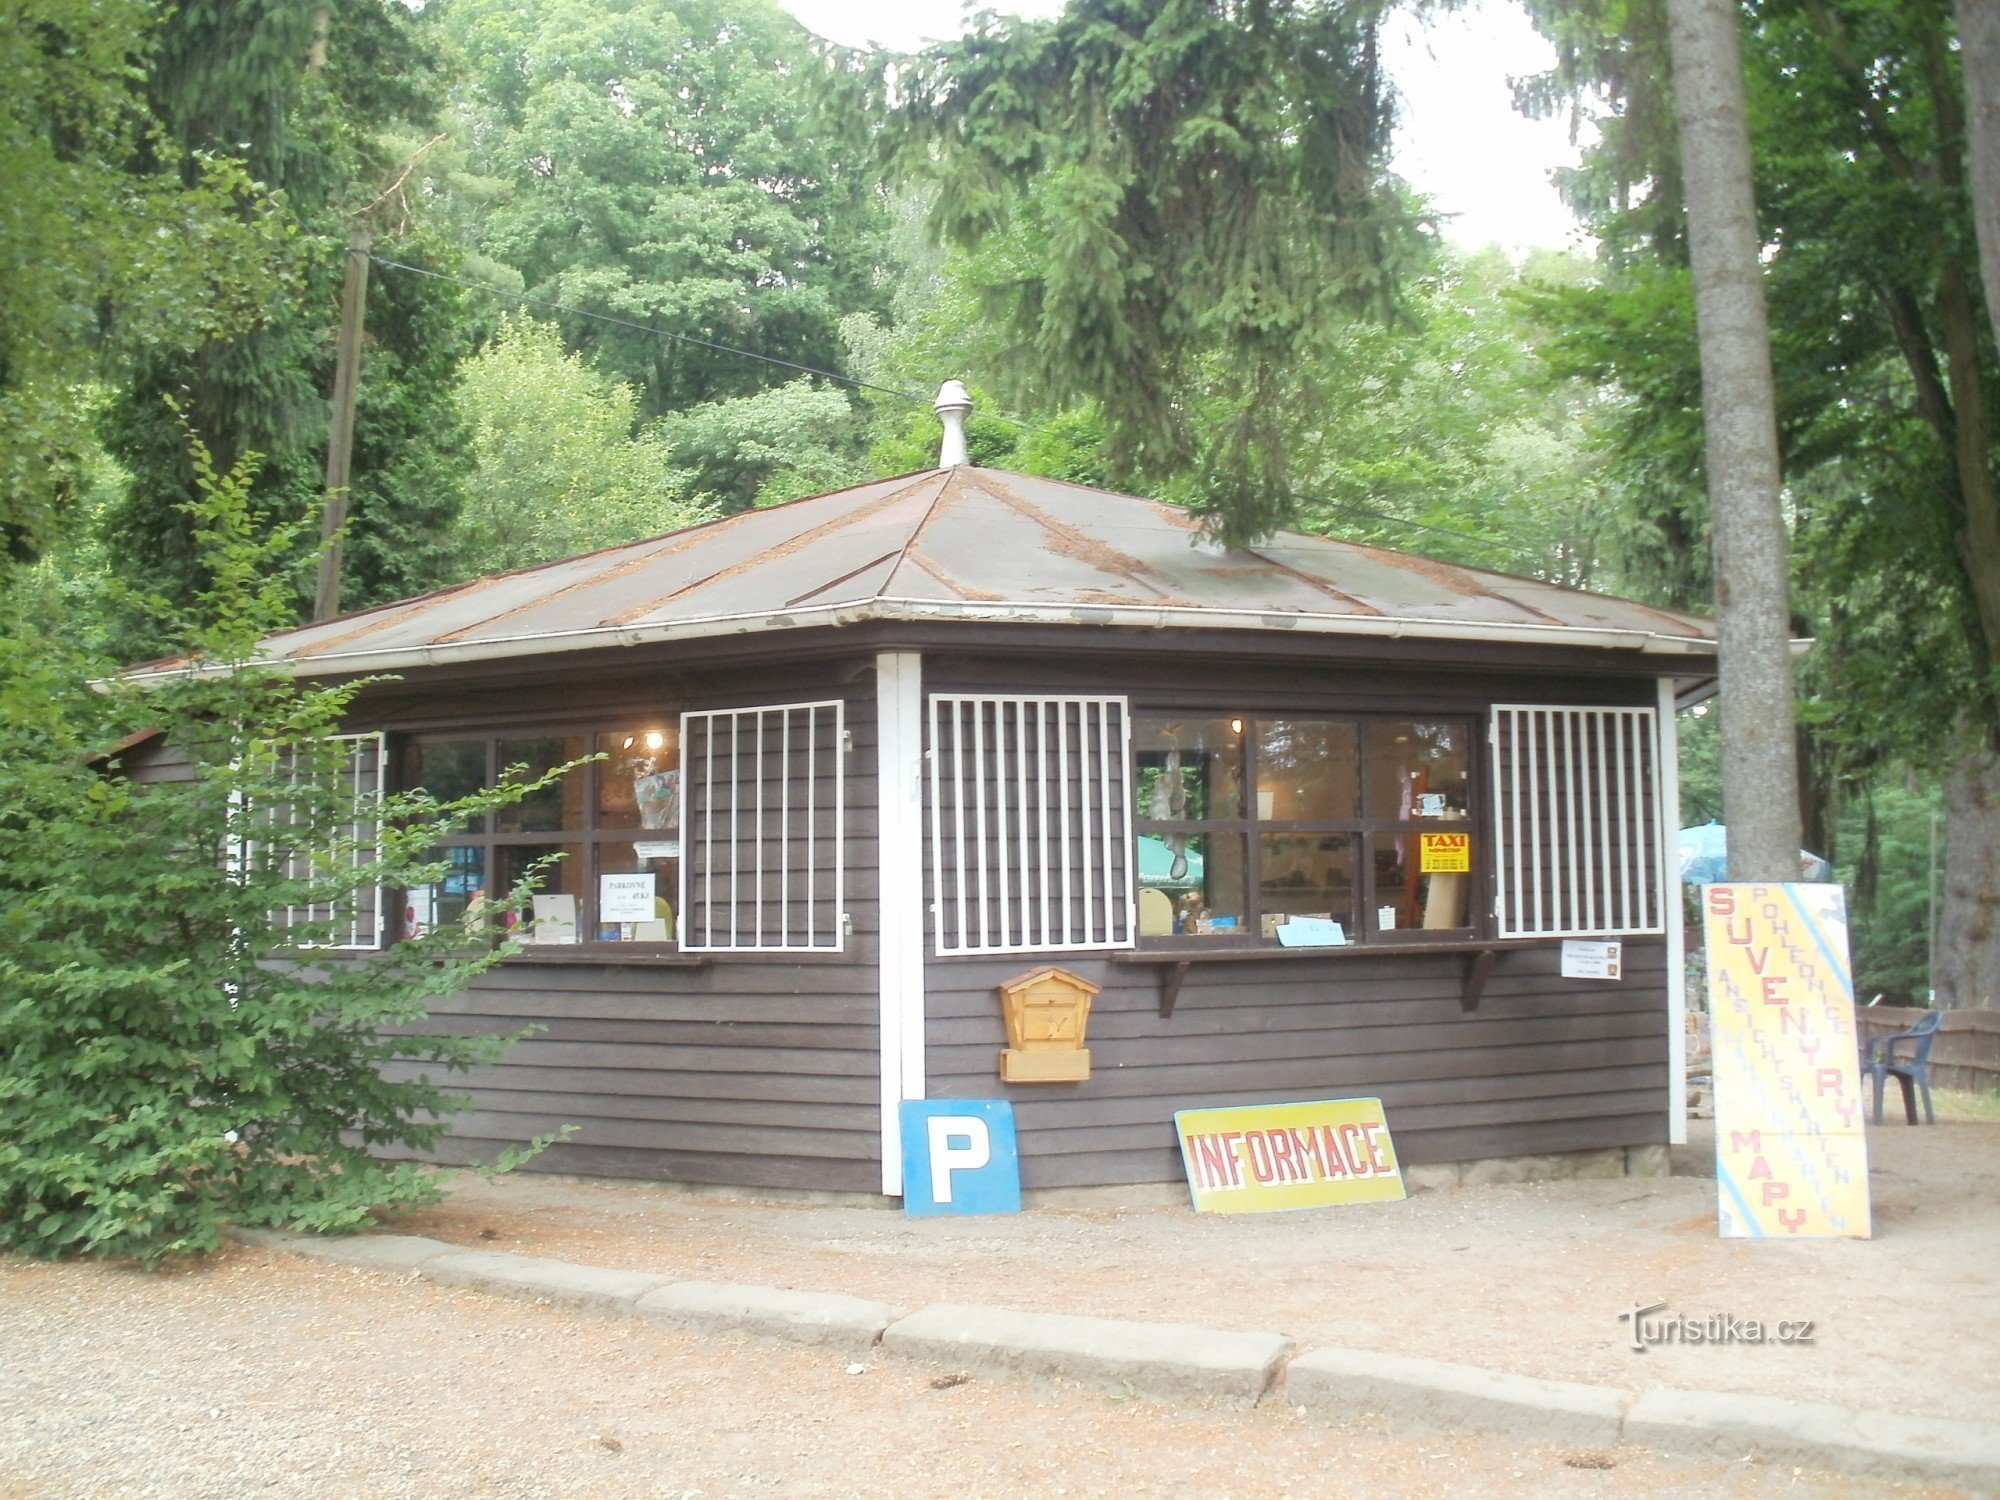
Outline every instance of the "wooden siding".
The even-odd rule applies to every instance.
[[[737,669],[725,680],[688,673],[636,681],[575,677],[535,693],[429,691],[411,700],[407,682],[364,703],[357,727],[501,729],[679,709],[728,708],[842,697],[853,750],[841,755],[848,835],[844,908],[853,926],[842,953],[713,955],[705,965],[621,963],[549,954],[505,963],[436,1007],[426,1029],[497,1035],[540,1028],[497,1063],[447,1084],[471,1097],[434,1159],[452,1164],[491,1159],[508,1147],[574,1123],[577,1133],[534,1160],[529,1170],[679,1182],[876,1192],[880,1186],[875,721],[871,659],[788,668]]]
[[[1420,1164],[1665,1142],[1667,1129],[1665,947],[1659,938],[1625,943],[1625,979],[1615,984],[1560,979],[1556,946],[1513,950],[1501,959],[1476,1013],[1460,1010],[1465,960],[1454,955],[1376,954],[1191,966],[1171,1017],[1159,1017],[1157,971],[1091,954],[1059,959],[1060,965],[1100,985],[1088,1027],[1093,1077],[1084,1084],[1004,1085],[998,1081],[999,1054],[1005,1043],[996,986],[1046,962],[1046,956],[935,960],[930,968],[927,1042],[931,1097],[1005,1097],[1015,1102],[1025,1187],[1174,1181],[1182,1174],[1171,1117],[1178,1109],[1337,1097],[1380,1096],[1403,1161]]]
[[[880,1188],[876,747],[872,650],[923,648],[925,692],[1126,693],[1135,712],[1368,713],[1484,720],[1492,702],[1652,706],[1654,663],[1622,659],[1607,673],[1605,653],[1165,632],[1147,635],[1034,628],[866,628],[768,639],[743,638],[409,673],[363,694],[349,728],[399,731],[545,731],[628,715],[843,698],[854,750],[845,756],[846,902],[853,932],[838,955],[717,955],[704,967],[597,962],[546,953],[505,964],[437,1007],[432,1026],[501,1033],[541,1027],[497,1065],[449,1082],[473,1098],[438,1160],[490,1159],[507,1147],[573,1122],[579,1133],[534,1161],[532,1170],[737,1185],[875,1192]],[[1202,1105],[1379,1093],[1406,1161],[1420,1163],[1662,1142],[1668,1129],[1665,943],[1628,939],[1623,983],[1560,980],[1555,947],[1514,950],[1501,960],[1476,1014],[1459,1010],[1465,958],[1380,950],[1191,968],[1171,1019],[1158,1016],[1159,972],[1095,952],[932,959],[928,965],[928,1092],[934,1097],[1012,1097],[1018,1106],[1025,1181],[1029,1187],[1178,1180],[1173,1110]],[[1084,1085],[1002,1086],[997,984],[1052,961],[1100,983],[1089,1034],[1096,1075]],[[148,744],[126,757],[134,780],[171,779],[172,749]],[[1492,885],[1482,862],[1474,908],[1487,920]],[[1488,757],[1473,756],[1475,798]]]
[[[111,763],[118,774],[137,784],[156,784],[186,782],[194,779],[195,769],[185,749],[157,735],[117,755]]]
[[[928,964],[927,1061],[931,1097],[1003,1097],[1015,1101],[1025,1187],[1105,1185],[1177,1180],[1182,1173],[1171,1117],[1184,1108],[1379,1094],[1404,1161],[1418,1164],[1664,1143],[1668,1128],[1665,940],[1646,936],[1625,941],[1625,978],[1617,984],[1560,979],[1558,946],[1520,947],[1502,956],[1476,1012],[1460,1009],[1468,957],[1397,952],[1392,944],[1336,956],[1191,965],[1170,1018],[1158,1016],[1161,971],[1098,953],[932,956]],[[927,692],[1126,692],[1134,711],[1458,716],[1473,720],[1481,737],[1472,759],[1475,847],[1491,842],[1485,795],[1487,710],[1494,702],[1647,707],[1656,701],[1651,679],[1319,662],[1238,662],[1201,673],[1172,658],[1110,661],[958,656],[926,659]],[[1100,985],[1088,1029],[1094,1077],[1086,1084],[1002,1085],[997,1073],[1004,1036],[996,987],[1051,961]],[[1491,931],[1491,850],[1479,850],[1473,906],[1481,934]]]

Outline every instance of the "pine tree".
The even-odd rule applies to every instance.
[[[262,455],[258,503],[288,515],[316,502],[321,492],[338,290],[344,275],[348,222],[361,213],[377,224],[380,254],[418,265],[452,265],[456,251],[409,220],[403,201],[382,195],[398,176],[383,133],[433,117],[438,90],[436,57],[423,18],[388,0],[199,0],[177,8],[163,26],[149,78],[151,108],[167,139],[183,151],[234,154],[282,196],[301,261],[299,272],[264,308],[262,324],[245,334],[208,341],[189,354],[168,350],[142,364],[112,410],[106,440],[132,479],[107,521],[112,554],[126,582],[185,604],[206,584],[186,517],[195,489],[176,408],[211,443],[223,468],[250,451]],[[375,277],[357,420],[344,605],[352,607],[417,591],[437,581],[447,530],[459,503],[465,434],[452,403],[456,364],[470,344],[462,291],[433,279]],[[127,656],[147,654],[156,644],[135,619],[121,644]],[[310,596],[302,548],[295,566],[301,600]]]

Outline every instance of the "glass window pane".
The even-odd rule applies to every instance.
[[[598,765],[598,829],[644,829],[677,839],[680,821],[680,786],[678,728],[673,723],[663,722],[597,735],[596,749],[607,757]]]
[[[1468,817],[1468,773],[1470,730],[1464,723],[1403,722],[1374,724],[1370,728],[1371,763],[1368,816],[1380,819],[1436,818],[1463,819]]]
[[[495,813],[496,828],[502,832],[535,832],[584,829],[585,767],[578,766],[550,785]],[[552,736],[501,740],[498,746],[498,763],[503,769],[515,765],[525,766],[525,779],[533,779],[560,765],[586,755],[586,741],[580,736]]]
[[[1288,916],[1314,916],[1341,922],[1351,942],[1359,937],[1355,921],[1356,835],[1264,834],[1260,841],[1260,903],[1266,937],[1275,936],[1276,919]]]
[[[599,847],[594,936],[597,941],[666,943],[674,939],[674,906],[678,889],[678,859],[647,855],[656,846],[643,842],[606,844]]]
[[[1152,718],[1134,720],[1135,813],[1140,820],[1193,821],[1242,818],[1243,719]]]
[[[538,860],[559,854],[566,857],[541,869],[533,901],[524,913],[507,913],[509,930],[519,931],[526,942],[537,944],[577,943],[589,916],[585,903],[587,866],[579,847],[548,844],[499,846],[494,849],[494,898],[503,899]]]
[[[403,936],[413,938],[442,927],[460,922],[470,912],[476,915],[486,900],[486,850],[479,845],[449,845],[436,850],[434,857],[448,862],[441,879],[429,885],[414,887],[405,892],[401,927]]]
[[[425,790],[441,801],[453,801],[481,790],[486,784],[486,741],[482,739],[407,742],[403,748],[400,783],[404,788]],[[483,817],[466,821],[462,826],[468,831],[484,827]]]
[[[1359,816],[1358,728],[1352,723],[1292,719],[1264,721],[1259,724],[1257,814],[1262,821],[1349,821]]]
[[[1470,875],[1465,873],[1421,873],[1418,835],[1413,834],[1377,835],[1374,844],[1374,929],[1379,932],[1412,929],[1437,931],[1469,927],[1468,905]]]
[[[1139,927],[1142,936],[1227,936],[1241,933],[1246,926],[1245,881],[1246,839],[1240,834],[1140,834],[1137,841]]]

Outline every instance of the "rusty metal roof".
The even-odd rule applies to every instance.
[[[1202,537],[1193,516],[1175,506],[1058,481],[966,466],[916,473],[735,516],[648,540],[489,578],[283,633],[266,642],[272,656],[311,673],[365,671],[877,620],[952,620],[1138,627],[1172,626],[1575,645],[1707,659],[1715,652],[1712,622],[1623,600],[1320,536],[1283,532],[1252,548],[1224,548]]]

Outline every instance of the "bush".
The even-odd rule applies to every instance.
[[[226,1223],[335,1230],[363,1225],[377,1209],[434,1202],[440,1188],[425,1168],[376,1160],[369,1147],[424,1151],[460,1102],[437,1079],[496,1056],[506,1039],[409,1035],[429,1005],[501,957],[482,929],[435,932],[376,953],[336,958],[328,948],[354,899],[440,877],[429,853],[454,820],[525,791],[521,785],[444,807],[421,794],[386,798],[379,829],[357,822],[353,793],[340,774],[346,750],[330,741],[359,686],[309,687],[253,659],[258,639],[287,620],[294,582],[281,562],[297,528],[272,533],[247,502],[251,464],[218,477],[195,445],[204,484],[193,508],[214,583],[187,635],[190,669],[144,691],[114,681],[93,691],[82,663],[16,580],[0,607],[0,1246],[35,1255],[127,1256],[149,1264],[215,1247]],[[156,727],[194,763],[189,781],[140,787],[94,756],[134,724]],[[286,927],[273,914],[291,909],[314,917]]]

